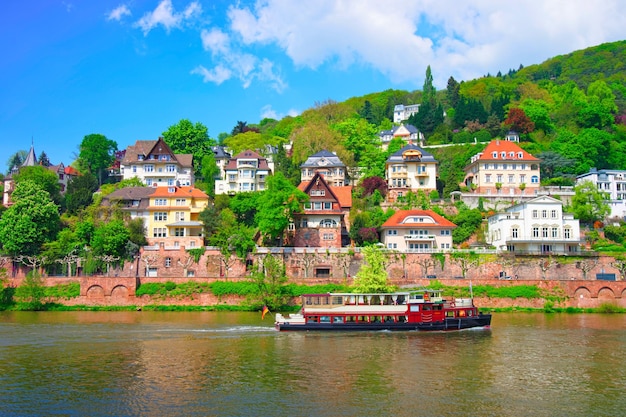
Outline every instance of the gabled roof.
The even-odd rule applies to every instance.
[[[411,134],[416,134],[418,133],[418,129],[414,126],[409,124],[402,124],[398,126],[393,126],[391,130],[384,130],[379,133],[379,136],[395,136],[395,134],[401,127],[405,129]]]
[[[412,162],[415,155],[419,155],[419,162],[427,162],[434,163],[438,162],[433,155],[414,144],[410,144],[405,146],[391,155],[389,157],[386,162],[389,163],[397,163]],[[411,159],[406,160],[405,153],[408,155],[411,155]]]
[[[237,170],[237,159],[253,159],[258,160],[258,165],[257,169],[262,170],[269,170],[269,166],[266,158],[263,157],[257,153],[251,150],[245,150],[236,155],[230,159],[224,169],[227,170]]]
[[[332,199],[338,202],[341,208],[347,208],[352,207],[352,186],[342,186],[338,187],[330,186],[325,180],[323,175],[317,172],[310,181],[300,183],[297,188],[309,195],[310,190],[315,184],[321,183],[322,187],[328,190],[331,194]]]
[[[431,210],[400,210],[391,216],[381,227],[384,228],[413,228],[411,229],[420,228],[456,228],[455,224]],[[404,223],[407,217],[431,217],[435,223]]]
[[[504,140],[492,140],[482,152],[482,154],[475,160],[480,161],[510,160],[527,161],[540,161],[539,159],[533,156],[524,150],[515,142]],[[501,158],[501,153],[503,152],[507,153],[505,158]],[[497,152],[498,156],[494,159],[493,152]],[[522,158],[518,157],[518,152],[522,152]]]
[[[122,163],[126,165],[132,163],[140,162],[144,163],[150,161],[146,158],[152,154],[162,155],[166,154],[171,156],[173,162],[177,162],[184,167],[192,167],[193,158],[193,154],[175,154],[161,136],[158,140],[137,140],[135,144],[127,147]],[[138,158],[139,154],[143,157],[143,161]]]

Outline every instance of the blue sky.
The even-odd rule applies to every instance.
[[[215,0],[3,0],[0,23],[0,171],[5,172],[7,159],[18,150],[27,150],[33,140],[37,154],[45,150],[53,163],[71,164],[85,135],[98,132],[117,142],[120,150],[140,139],[153,139],[183,118],[206,125],[212,138],[231,130],[238,120],[257,123],[264,117],[280,118],[297,114],[323,100],[340,100],[388,89],[421,90],[427,65],[431,65],[436,87],[443,90],[450,75],[459,81],[542,62],[547,58],[607,42],[626,39],[626,10],[620,0],[564,0],[507,2],[491,0],[386,0],[272,0],[235,2]]]

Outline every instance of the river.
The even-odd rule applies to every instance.
[[[626,315],[495,313],[491,329],[443,333],[389,332],[344,333],[281,333],[274,331],[270,319],[261,320],[259,313],[141,312],[0,312],[0,416],[410,416],[617,416],[626,414]]]

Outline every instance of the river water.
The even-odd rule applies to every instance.
[[[0,312],[0,416],[419,416],[626,416],[626,315],[576,315],[529,313],[499,313],[494,316],[491,330],[472,330],[448,333],[384,332],[350,333],[281,333],[274,331],[270,319],[261,320],[259,313],[137,312]]]

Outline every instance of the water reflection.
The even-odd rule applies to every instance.
[[[517,314],[496,314],[491,331],[475,330],[447,333],[384,332],[352,333],[278,333],[255,313],[225,313],[73,312],[69,313],[0,313],[0,416],[57,415],[203,416],[208,415],[313,415],[318,416],[393,415],[559,416],[618,415],[626,405],[622,394],[626,388],[626,360],[621,352],[626,343],[625,316]]]

